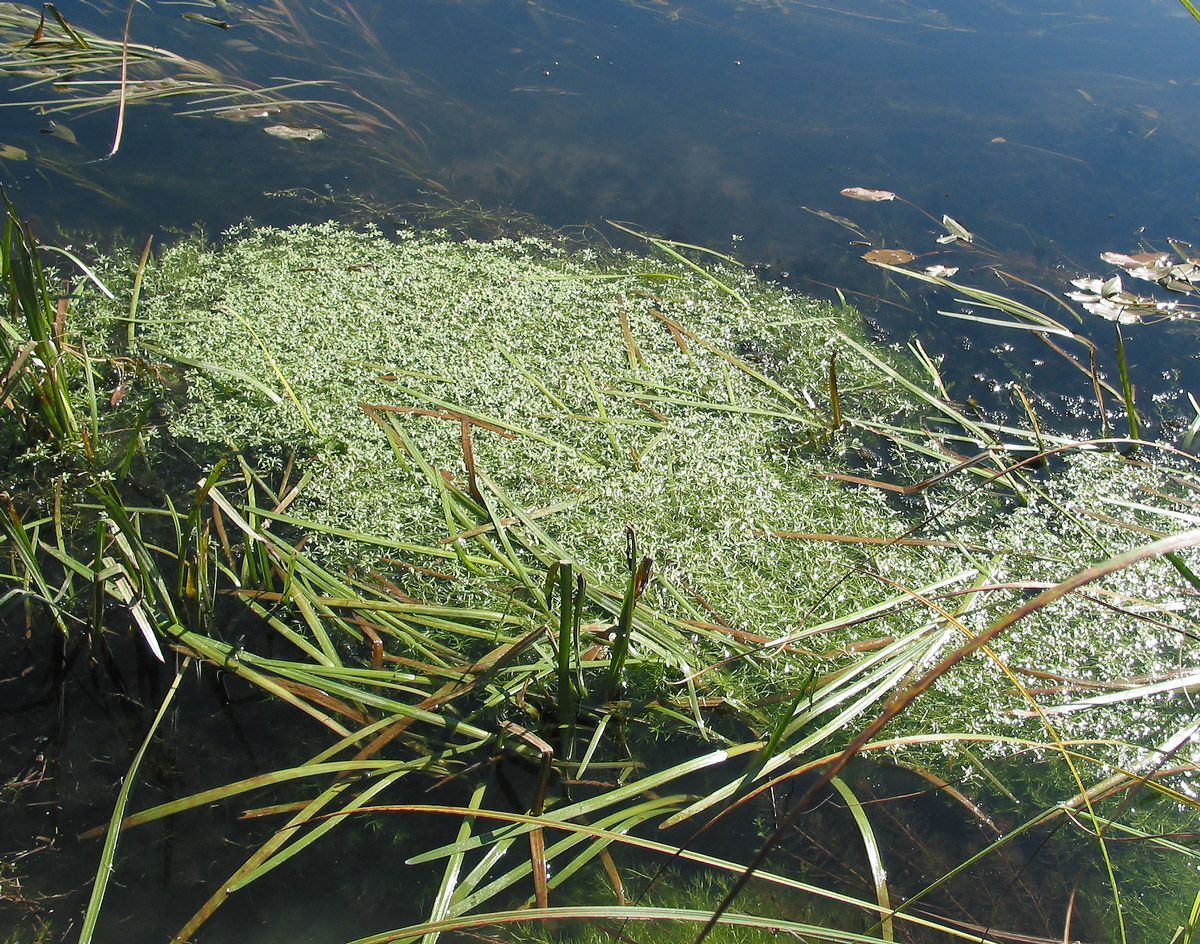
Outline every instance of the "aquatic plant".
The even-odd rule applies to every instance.
[[[112,300],[83,282],[57,334],[81,353],[65,389],[93,444],[90,481],[115,462],[118,476],[49,521],[16,495],[3,535],[13,601],[54,617],[66,633],[88,616],[97,644],[124,627],[301,713],[327,733],[293,765],[231,781],[212,770],[202,791],[113,815],[98,875],[114,865],[117,832],[171,816],[178,829],[214,802],[241,809],[263,828],[234,872],[215,876],[178,935],[187,940],[243,889],[301,861],[371,816],[400,824],[433,817],[455,825],[397,854],[393,867],[436,865],[420,912],[394,907],[371,940],[417,939],[521,922],[536,939],[546,921],[722,923],[841,940],[990,936],[987,918],[953,911],[955,889],[976,867],[1077,823],[1094,833],[1081,896],[1021,934],[1092,923],[1121,930],[1125,908],[1111,840],[1124,835],[1188,861],[1165,805],[1191,808],[1190,620],[1180,569],[1195,567],[1188,501],[1198,482],[1187,460],[1147,443],[1138,464],[1038,425],[999,424],[953,402],[923,349],[883,350],[865,341],[854,313],[771,290],[724,258],[653,238],[655,257],[569,252],[541,239],[464,242],[406,231],[393,240],[332,225],[278,230],[240,228],[217,250],[197,241],[95,265]],[[937,874],[903,876],[866,788],[846,766],[854,757],[883,758],[917,773],[989,833],[980,848],[937,861]],[[714,907],[752,860],[706,844],[730,822],[757,829],[762,852],[817,834],[831,809],[858,848],[825,876],[798,859],[756,864],[753,896]],[[119,492],[135,462],[152,464],[151,442],[181,444],[197,465],[158,505]],[[678,862],[711,876],[703,906],[661,895]],[[182,370],[187,393],[130,439],[124,419],[160,402]],[[998,788],[1030,804],[1003,825],[978,803]],[[31,416],[48,361],[25,359],[27,395],[4,403]],[[509,796],[477,771],[525,771]],[[10,317],[10,358],[31,343]],[[56,311],[44,275],[33,311]],[[1170,902],[1154,918],[1179,923],[1185,906]],[[245,614],[238,638],[222,632],[231,611]],[[1139,818],[1155,796],[1159,821]],[[864,853],[866,872],[841,871]]]

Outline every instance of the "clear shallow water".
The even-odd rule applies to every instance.
[[[1174,3],[952,3],[933,11],[902,2],[644,5],[612,1],[554,7],[522,3],[385,3],[381,1],[293,8],[254,4],[227,12],[229,31],[182,19],[175,4],[137,7],[132,38],[173,49],[232,74],[267,84],[272,76],[336,83],[313,92],[365,113],[374,123],[295,108],[272,120],[324,128],[327,138],[309,143],[280,141],[262,132],[268,122],[180,116],[177,102],[131,108],[121,151],[100,163],[112,140],[113,110],[64,118],[79,144],[41,133],[49,120],[18,107],[1,113],[0,142],[28,150],[31,161],[5,160],[0,172],[12,197],[42,232],[118,231],[135,241],[199,224],[214,233],[247,216],[273,223],[351,213],[353,198],[376,221],[423,220],[458,202],[622,240],[606,218],[735,254],[800,290],[891,299],[880,311],[894,338],[920,331],[930,351],[947,354],[957,396],[980,395],[1008,376],[989,351],[1011,343],[1006,359],[1019,372],[1047,354],[1004,332],[939,321],[919,299],[904,299],[861,260],[860,238],[814,210],[848,217],[871,243],[933,253],[941,229],[911,206],[855,203],[838,195],[848,185],[892,189],[937,218],[949,212],[991,245],[1006,268],[1053,288],[1066,277],[1100,270],[1099,251],[1135,249],[1140,233],[1162,246],[1167,235],[1195,240],[1200,116],[1200,27]],[[134,835],[128,851],[154,863],[143,876],[124,872],[108,914],[121,917],[105,929],[115,939],[143,919],[151,882],[186,908],[191,891],[188,860],[213,855]],[[1146,388],[1197,391],[1193,334],[1134,328],[1130,348]],[[102,751],[80,736],[63,748],[80,791],[99,787],[99,803],[64,807],[63,836],[104,819],[117,772],[88,768]],[[344,893],[329,928],[289,929],[289,940],[343,938],[379,926],[372,913],[385,893],[372,886],[360,897]],[[62,3],[69,20],[115,37],[125,10]],[[63,840],[64,886],[87,882],[94,848]],[[166,759],[155,788],[167,792],[204,772],[194,758]],[[231,908],[230,927],[256,928],[280,906],[253,898]],[[110,714],[72,702],[62,712],[79,731],[110,732]],[[1040,376],[1080,398],[1091,384],[1049,360]],[[976,267],[979,283],[994,287],[987,256],[948,252],[943,261]],[[300,887],[319,891],[335,863],[306,864]],[[256,743],[245,759],[247,773],[282,761]],[[110,754],[126,758],[141,731],[132,731]],[[328,202],[265,196],[266,191],[298,191]],[[1093,331],[1106,350],[1111,346],[1109,326],[1096,321]],[[215,710],[216,700],[196,694],[196,714]],[[212,740],[239,738],[231,721]],[[49,728],[55,705],[36,720]]]

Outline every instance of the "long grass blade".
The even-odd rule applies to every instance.
[[[113,872],[117,844],[126,808],[144,756],[177,691],[191,660],[186,658],[178,671],[151,725],[122,782],[113,811],[88,905],[85,911],[78,944],[90,944],[94,935],[109,880]]]
[[[129,41],[133,11],[137,0],[130,0],[122,38],[119,88],[117,100],[117,118],[113,142],[106,158],[112,158],[118,151],[122,141],[124,128],[127,99],[129,52]]]
[[[878,903],[884,912],[891,912],[891,903],[887,880],[887,872],[883,865],[879,844],[862,803],[844,781],[839,777],[834,777],[829,782],[840,794],[850,810],[863,842]],[[886,914],[879,924],[883,939],[890,942],[895,940],[892,915]]]

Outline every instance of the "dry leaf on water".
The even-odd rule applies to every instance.
[[[944,226],[949,230],[948,234],[938,237],[937,242],[941,244],[945,244],[960,241],[968,243],[972,243],[975,236],[957,221],[947,215],[943,215],[942,222]]]
[[[896,193],[884,190],[876,190],[859,187],[848,187],[840,191],[842,195],[859,200],[871,202],[875,202],[890,201],[896,199]]]
[[[298,128],[281,124],[266,127],[262,129],[267,133],[277,137],[289,140],[296,140],[311,141],[325,137],[323,130],[312,128]]]
[[[911,261],[916,257],[909,251],[898,249],[876,249],[866,253],[861,257],[870,263],[888,265],[902,265]]]

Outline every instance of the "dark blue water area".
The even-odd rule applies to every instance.
[[[551,227],[594,227],[599,237],[629,243],[604,221],[623,220],[648,231],[731,253],[797,290],[833,297],[837,290],[880,316],[899,340],[918,332],[931,351],[948,355],[947,373],[960,396],[986,397],[1014,369],[1081,402],[1091,385],[1025,336],[933,315],[954,301],[906,283],[907,298],[858,257],[872,245],[916,252],[919,262],[965,266],[961,278],[998,291],[997,268],[1061,294],[1072,276],[1112,274],[1097,256],[1195,238],[1200,192],[1190,181],[1200,155],[1200,26],[1175,2],[948,3],[935,10],[900,2],[639,4],[617,0],[567,5],[514,2],[393,4],[361,0],[354,4],[251,4],[226,10],[227,31],[180,18],[177,5],[137,7],[130,39],[176,51],[239,81],[272,86],[282,78],[320,83],[280,93],[342,103],[342,112],[294,106],[268,118],[237,122],[179,113],[214,106],[198,94],[130,108],[119,154],[95,164],[112,143],[115,109],[41,116],[23,107],[6,109],[0,142],[28,149],[31,161],[4,160],[1,174],[19,207],[46,230],[90,228],[139,236],[198,225],[214,233],[248,216],[272,224],[344,213],[351,194],[374,205],[376,218],[416,222],[421,205],[466,205],[531,217]],[[1200,388],[1190,329],[1136,328],[1129,341],[1141,388],[1183,408],[1178,390]],[[119,38],[125,9],[60,5],[68,19]],[[978,234],[973,251],[937,245],[944,213]],[[891,190],[914,205],[854,203],[838,193],[849,185]],[[319,142],[282,141],[262,133],[269,121],[325,130]],[[1111,353],[1111,327],[1089,315],[1081,328]],[[72,128],[78,145],[44,133],[53,118]],[[979,353],[1012,347],[1006,367]],[[283,190],[342,205],[265,195]],[[52,93],[43,88],[6,95],[12,101]],[[846,217],[860,236],[817,213]]]

